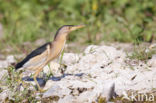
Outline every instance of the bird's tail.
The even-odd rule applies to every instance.
[[[23,66],[23,63],[21,61],[19,64],[18,62],[15,66],[15,70],[17,70]]]

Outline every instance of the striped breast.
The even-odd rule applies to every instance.
[[[57,41],[53,42],[52,50],[51,50],[53,55],[51,55],[52,57],[51,58],[53,59],[59,56],[62,51],[63,51],[66,41],[66,40],[62,41]]]

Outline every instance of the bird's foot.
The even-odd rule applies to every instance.
[[[42,93],[46,91],[47,90],[43,90],[40,86],[37,80],[36,79],[35,77],[34,80],[37,86],[37,90],[41,92]]]
[[[40,88],[39,91],[41,93],[46,92],[46,90]]]

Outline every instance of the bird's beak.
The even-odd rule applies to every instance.
[[[82,28],[86,26],[84,25],[78,25],[71,27],[70,31],[71,29],[71,31],[76,30],[80,28]]]

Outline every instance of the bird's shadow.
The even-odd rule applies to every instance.
[[[57,76],[53,76],[49,78],[48,79],[48,80],[57,81],[59,81],[67,76],[72,76],[81,77],[85,74],[83,73],[72,74],[66,73],[68,74],[64,74],[60,76],[55,77]],[[46,80],[42,78],[36,78],[38,82],[38,84],[42,87],[44,87],[46,82]],[[21,79],[24,81],[28,81],[29,82],[34,81],[34,79],[30,77],[25,77]]]

